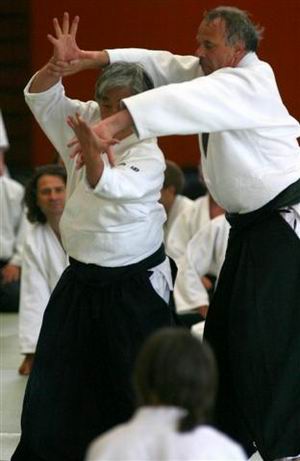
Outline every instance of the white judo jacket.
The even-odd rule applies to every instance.
[[[185,252],[178,262],[178,271],[174,289],[174,296],[177,312],[182,312],[189,311],[204,305],[209,305],[209,296],[202,282],[202,277],[208,274],[218,277],[225,258],[229,234],[230,226],[223,214],[207,222],[203,228],[199,230],[189,242]]]
[[[37,342],[42,322],[44,312],[51,294],[57,283],[63,271],[68,266],[68,258],[53,230],[48,223],[44,224],[36,223],[28,229],[24,245],[21,278],[20,306],[19,315],[19,339],[21,352],[25,354],[35,352]]]
[[[204,180],[213,198],[222,208],[231,213],[244,213],[253,211],[263,206],[300,177],[300,149],[296,138],[300,136],[300,125],[288,112],[281,99],[272,68],[268,63],[261,61],[254,52],[247,53],[235,68],[226,67],[204,77],[198,58],[191,56],[180,56],[162,51],[152,51],[136,49],[108,50],[111,63],[120,60],[141,62],[159,87],[144,93],[123,100],[133,119],[139,138],[144,139],[154,136],[162,136],[176,134],[199,134],[202,148],[201,133],[209,133],[207,154],[201,157]]]

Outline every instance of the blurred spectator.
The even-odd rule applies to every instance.
[[[176,218],[167,236],[166,243],[166,250],[169,256],[173,258],[176,262],[185,252],[188,243],[198,231],[212,219],[221,214],[224,214],[224,210],[217,204],[211,195],[208,192],[207,194],[198,198],[194,201],[192,201],[192,206],[183,210]]]
[[[7,171],[5,165],[4,152],[8,149],[9,145],[6,132],[0,110],[0,213],[1,217],[0,222],[0,312],[14,312],[18,311],[21,265],[21,261],[22,245],[25,231],[26,223],[25,217],[23,211],[23,201],[24,189],[22,185],[7,176]]]
[[[66,172],[62,166],[56,165],[46,165],[38,168],[26,186],[25,197],[28,218],[32,225],[25,238],[22,262],[21,288],[20,305],[19,334],[21,351],[25,357],[19,369],[19,374],[28,375],[31,371],[37,342],[45,309],[51,294],[60,276],[69,262],[61,243],[59,227],[59,222],[64,209],[65,202]]]
[[[193,206],[193,201],[187,197],[183,196],[182,193],[185,182],[184,174],[180,167],[174,162],[166,159],[166,166],[164,182],[161,192],[161,197],[160,201],[163,205],[167,214],[167,220],[164,226],[164,238],[166,243],[171,228],[173,225],[177,217],[185,210],[189,210]]]
[[[209,291],[213,288],[210,283],[210,278],[217,278],[220,272],[225,256],[229,233],[230,226],[226,219],[224,214],[223,214],[211,220],[199,230],[189,242],[186,250],[183,256],[178,260],[178,271],[174,289],[174,295],[177,312],[180,314],[195,311],[199,313],[205,319],[210,301],[210,295]],[[211,276],[208,279],[207,275]]]

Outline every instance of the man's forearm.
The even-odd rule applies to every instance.
[[[38,72],[35,76],[34,79],[31,84],[29,90],[30,93],[39,93],[43,92],[47,90],[59,82],[61,76],[57,76],[50,72],[50,62],[49,62],[41,69]]]
[[[81,59],[86,61],[87,68],[91,68],[98,69],[103,67],[109,64],[110,62],[109,55],[106,50],[98,51],[87,51],[81,50],[81,54],[82,58]]]
[[[103,120],[98,124],[94,126],[94,130],[97,135],[101,138],[105,139],[109,139],[114,137],[121,131],[128,128],[134,128],[134,123],[130,113],[127,109],[123,109],[115,114]]]
[[[88,156],[85,160],[86,172],[86,177],[89,184],[92,188],[95,188],[101,177],[103,172],[104,167],[104,163],[99,153],[96,158],[90,158]]]
[[[73,75],[84,70],[93,69],[100,69],[108,64],[109,64],[109,54],[104,50],[102,51],[80,51],[80,58],[70,62],[56,61],[52,57],[50,60],[36,75],[30,87],[29,91],[33,93],[39,93],[45,91],[53,86],[62,78],[71,75]]]

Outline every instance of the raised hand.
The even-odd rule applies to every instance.
[[[61,27],[57,18],[53,18],[53,24],[55,32],[55,36],[48,34],[47,36],[49,40],[54,46],[54,51],[53,55],[55,62],[59,61],[66,62],[71,62],[69,61],[80,59],[82,52],[78,46],[76,42],[76,37],[79,21],[79,16],[75,16],[70,27],[69,15],[66,11],[63,16],[62,27]]]
[[[114,166],[115,162],[112,146],[119,142],[117,139],[111,137],[109,131],[104,129],[102,131],[98,129],[97,135],[94,131],[94,128],[89,127],[77,113],[75,117],[70,116],[66,119],[68,124],[73,130],[76,135],[76,138],[74,138],[68,143],[68,147],[74,147],[70,155],[71,158],[76,158],[76,167],[81,168],[86,162],[88,158],[95,157],[101,153],[105,152],[111,165]]]

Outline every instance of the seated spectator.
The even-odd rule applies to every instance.
[[[176,219],[183,211],[191,209],[193,202],[191,199],[182,195],[182,191],[185,183],[185,179],[184,174],[180,167],[174,162],[166,159],[166,169],[164,175],[164,182],[161,191],[161,197],[160,201],[164,206],[167,216],[167,220],[164,225],[164,239],[166,243],[170,230]]]
[[[0,312],[14,312],[18,311],[20,282],[22,244],[26,225],[23,210],[23,201],[24,189],[22,185],[8,176],[4,158],[4,153],[9,146],[4,124],[0,113],[0,186],[1,208],[0,231]]]
[[[187,330],[178,328],[174,329],[163,329],[157,332],[146,341],[139,354],[135,368],[134,381],[140,407],[129,422],[116,427],[94,441],[88,451],[86,461],[160,461],[174,461],[245,460],[246,458],[241,447],[226,436],[209,425],[210,418],[214,404],[217,385],[217,376],[214,358],[208,345],[203,344]]]
[[[207,275],[214,278],[218,278],[225,256],[229,233],[230,226],[226,219],[224,214],[223,214],[211,220],[197,232],[187,245],[186,251],[182,257],[178,260],[178,271],[174,289],[174,296],[177,312],[180,314],[194,311],[199,312],[202,317],[205,318],[208,310],[211,286],[207,277]]]
[[[221,214],[224,214],[224,210],[217,204],[211,195],[208,193],[205,195],[200,197],[192,202],[192,207],[189,208],[180,213],[174,222],[172,228],[168,234],[166,243],[166,247],[169,255],[171,257],[177,262],[180,257],[185,253],[188,243],[198,231],[212,219]]]
[[[19,369],[21,376],[30,374],[33,363],[36,346],[42,322],[44,312],[50,296],[60,276],[69,262],[61,243],[59,223],[65,205],[66,172],[63,167],[56,165],[47,165],[38,168],[28,183],[25,192],[25,198],[28,220],[33,224],[27,233],[24,244],[22,263],[20,306],[19,333],[21,352],[25,357]]]

